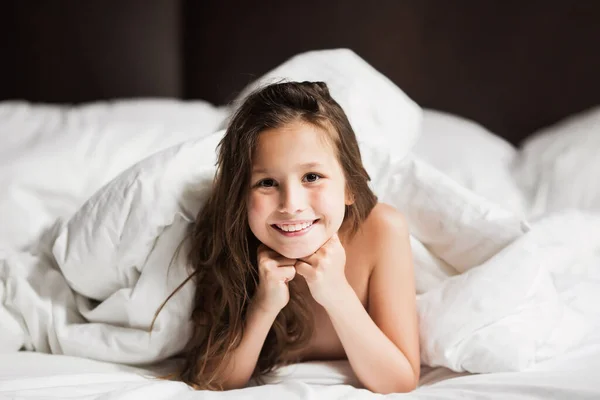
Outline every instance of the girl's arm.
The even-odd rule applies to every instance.
[[[368,313],[350,285],[345,282],[339,290],[335,301],[329,302],[326,308],[335,329],[342,343],[354,372],[365,387],[378,393],[406,392],[415,389],[419,379],[420,372],[419,339],[413,266],[408,229],[402,214],[388,206],[383,209],[381,214],[374,220],[376,236],[372,242],[378,247],[372,249],[378,257],[371,275],[369,284]]]
[[[226,370],[226,375],[223,381],[223,390],[242,388],[247,384],[256,366],[262,348],[269,331],[281,309],[289,302],[289,293],[288,282],[294,278],[296,272],[294,266],[295,260],[286,258],[261,244],[258,249],[257,254],[259,277],[259,283],[257,290],[246,314],[244,333],[240,344],[234,351]]]
[[[237,389],[245,387],[249,381],[256,366],[260,352],[263,346],[268,333],[276,318],[277,314],[256,306],[251,306],[246,315],[244,334],[239,346],[235,349],[226,370],[226,376],[223,382],[223,390]]]

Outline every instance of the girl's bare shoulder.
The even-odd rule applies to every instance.
[[[358,251],[363,257],[368,254],[368,260],[362,260],[368,262],[372,266],[376,265],[381,255],[389,251],[389,246],[392,246],[407,238],[409,234],[407,223],[403,214],[392,206],[385,203],[378,203],[373,209],[357,233],[348,244],[347,249],[353,249],[350,251]]]
[[[385,203],[377,203],[363,224],[362,230],[364,231],[365,237],[375,239],[381,239],[381,235],[387,235],[391,234],[396,235],[408,235],[408,228],[406,220],[403,214],[393,206]]]

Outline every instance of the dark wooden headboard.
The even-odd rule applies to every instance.
[[[9,0],[0,17],[0,42],[4,55],[0,68],[0,98],[46,102],[75,103],[103,99],[141,97],[171,97],[208,100],[216,104],[226,103],[249,82],[297,53],[308,50],[343,47],[350,48],[391,79],[421,106],[447,111],[476,120],[494,132],[517,144],[535,129],[600,103],[600,1],[590,0],[491,0],[487,1],[389,0],[369,1],[345,0],[263,1],[259,2],[206,0],[59,0],[53,1]]]

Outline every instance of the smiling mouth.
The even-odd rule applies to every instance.
[[[312,221],[296,224],[275,224],[271,225],[274,229],[287,236],[295,236],[306,232],[310,230],[320,219],[317,219]]]

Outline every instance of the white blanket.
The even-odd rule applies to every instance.
[[[386,91],[367,94],[359,106],[379,109],[380,102],[412,116],[404,127],[396,116],[365,112],[354,115],[350,98],[357,93],[340,91],[337,98],[351,116],[359,114],[362,130],[358,133],[365,163],[373,179],[373,187],[380,198],[404,211],[412,228],[421,330],[422,359],[428,364],[445,366],[456,371],[489,372],[520,370],[553,357],[579,342],[592,326],[600,325],[598,315],[586,306],[600,287],[594,276],[600,245],[593,240],[600,236],[600,217],[573,212],[549,217],[530,228],[525,221],[478,196],[414,157],[403,158],[414,140],[395,141],[390,135],[382,146],[379,135],[394,131],[416,137],[420,110],[390,83]],[[222,135],[221,131],[166,149],[132,166],[96,193],[70,218],[60,219],[29,251],[5,247],[0,256],[0,349],[8,353],[22,348],[131,364],[155,363],[181,351],[189,334],[189,317],[193,288],[189,284],[163,309],[152,332],[148,328],[158,306],[186,275],[183,257],[176,258],[170,269],[166,269],[188,225],[204,202],[214,170],[215,146]],[[330,75],[352,87],[353,82],[381,82],[380,76],[356,56],[346,51],[319,59],[328,61]],[[309,68],[315,53],[292,60],[289,78],[296,79],[292,72]],[[571,289],[583,280],[595,289],[586,291],[588,298],[582,299]]]

